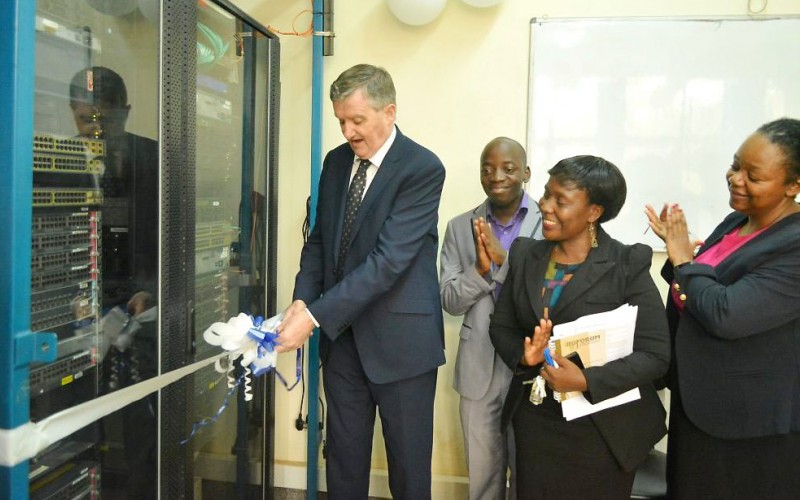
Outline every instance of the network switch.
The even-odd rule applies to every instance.
[[[67,206],[94,205],[101,205],[103,200],[103,196],[101,191],[96,189],[72,188],[33,188],[33,207]]]
[[[105,141],[98,139],[92,139],[80,137],[73,137],[59,136],[42,133],[35,133],[33,152],[56,153],[60,153],[78,155],[83,155],[88,154],[98,156],[105,156]]]
[[[95,158],[88,158],[77,155],[63,155],[43,153],[34,153],[33,160],[33,168],[34,172],[66,173],[83,174],[93,174],[97,175],[102,173],[104,165],[102,160]]]
[[[84,283],[33,294],[31,300],[31,331],[47,331],[74,321],[78,321],[95,316],[96,303],[89,283]]]
[[[36,368],[31,369],[30,376],[30,387],[31,397],[35,397],[56,388],[68,385],[81,378],[86,370],[97,364],[95,353],[91,350],[85,350],[60,359],[52,363]]]
[[[100,463],[93,461],[73,462],[64,464],[42,478],[30,485],[30,500],[50,500],[85,499],[92,500],[100,498]]]
[[[94,271],[89,263],[65,269],[60,269],[52,271],[39,272],[31,277],[31,288],[32,292],[43,291],[61,287],[73,285],[77,283],[83,283],[94,278]]]
[[[75,211],[65,211],[61,210],[55,211],[51,211],[39,210],[33,214],[32,229],[34,234],[54,232],[89,230],[93,214],[87,209]]]

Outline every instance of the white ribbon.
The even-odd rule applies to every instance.
[[[0,466],[12,467],[35,456],[52,444],[74,433],[84,427],[188,375],[193,373],[210,364],[215,363],[223,357],[233,356],[234,360],[239,354],[226,351],[215,356],[119,390],[62,411],[35,423],[29,422],[10,430],[0,429]]]

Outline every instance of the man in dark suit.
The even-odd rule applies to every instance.
[[[329,407],[327,423],[327,486],[330,499],[366,499],[368,495],[372,444],[376,407],[380,413],[388,459],[390,488],[394,499],[430,499],[434,396],[438,367],[444,363],[442,316],[436,267],[438,209],[445,172],[440,160],[431,152],[403,135],[395,126],[396,109],[394,85],[389,74],[381,68],[361,63],[347,70],[330,86],[330,98],[346,142],[328,153],[321,176],[315,228],[303,248],[292,303],[279,330],[282,353],[301,347],[317,325],[323,333],[320,343],[326,397]]]

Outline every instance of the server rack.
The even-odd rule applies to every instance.
[[[115,2],[40,0],[33,16],[22,10],[34,35],[33,99],[28,108],[33,120],[31,149],[11,166],[30,181],[28,240],[30,285],[15,293],[27,293],[30,336],[44,346],[57,342],[57,358],[46,364],[47,352],[35,353],[27,384],[5,396],[18,401],[28,393],[31,422],[40,422],[59,412],[130,387],[153,382],[160,375],[217,354],[200,340],[204,329],[241,311],[263,316],[275,314],[275,282],[277,186],[277,130],[279,94],[279,46],[276,38],[226,1]],[[21,490],[33,498],[270,498],[272,482],[272,377],[257,379],[253,403],[239,397],[213,425],[192,436],[192,424],[215,413],[227,391],[224,377],[208,366],[73,433],[32,457],[28,463],[2,468],[0,486],[18,498]]]

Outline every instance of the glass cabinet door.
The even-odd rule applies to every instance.
[[[54,331],[58,336],[58,358],[54,363],[31,367],[31,417],[33,421],[152,378],[158,374],[158,211],[159,203],[158,90],[159,24],[138,11],[136,2],[41,0],[37,1],[35,67],[31,319],[32,331]],[[157,398],[154,393],[59,441],[30,461],[30,498],[102,497],[155,498],[157,485]]]
[[[31,420],[35,422],[100,397],[129,394],[131,388],[156,387],[162,375],[220,353],[202,340],[203,330],[240,312],[263,316],[274,314],[275,146],[277,142],[277,40],[226,2],[186,0],[38,0],[36,22],[32,226],[31,330],[53,332],[58,335],[58,360],[30,368]],[[245,402],[242,389],[229,390],[226,376],[209,365],[112,412],[49,447],[30,461],[30,498],[225,498],[246,491],[262,496],[271,479],[271,376],[253,380],[253,399]],[[212,417],[212,425],[192,425]]]
[[[196,153],[194,305],[194,357],[200,359],[219,353],[219,348],[205,344],[201,334],[214,322],[224,322],[241,312],[255,316],[267,317],[276,312],[266,296],[267,264],[268,167],[267,116],[273,104],[269,102],[270,40],[246,21],[237,17],[223,5],[208,1],[197,11],[196,110]],[[265,384],[271,384],[272,378],[252,380],[256,385],[253,401],[244,401],[242,390],[232,396],[225,410],[216,422],[194,435],[195,477],[202,480],[200,486],[209,498],[233,498],[235,482],[243,492],[264,482],[264,461],[271,461],[271,454],[265,451],[265,422],[263,414]],[[194,421],[216,413],[228,392],[228,375],[207,367],[194,376]],[[242,373],[238,367],[229,376],[237,379]]]

